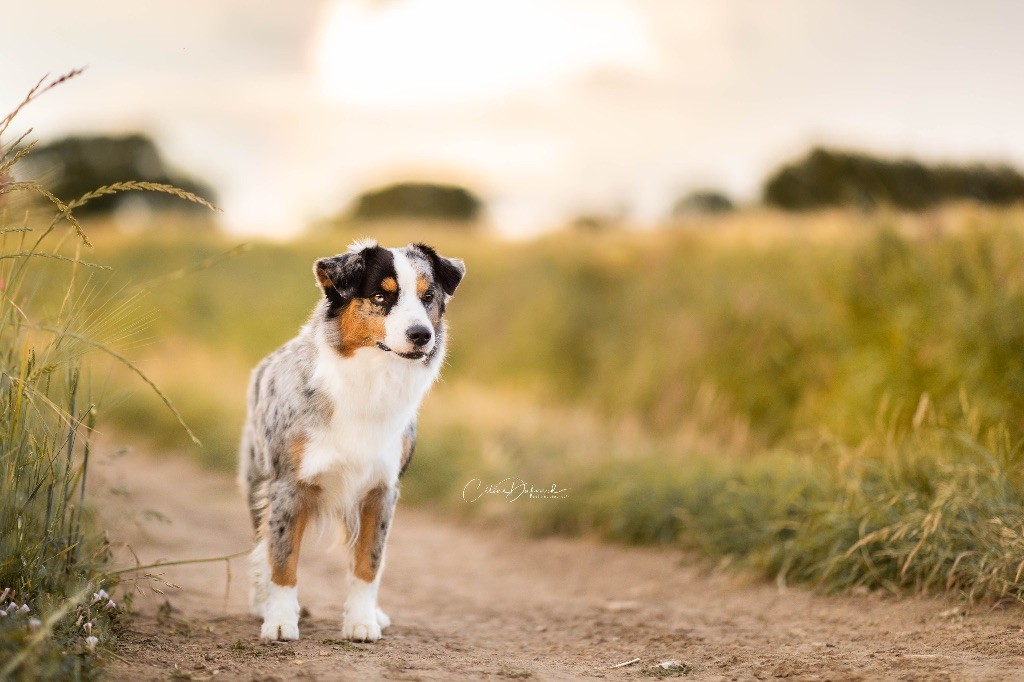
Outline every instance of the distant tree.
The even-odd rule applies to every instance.
[[[815,148],[799,161],[786,164],[769,176],[764,185],[763,198],[766,204],[789,210],[802,210],[838,206],[854,206],[869,208],[879,205],[888,205],[907,210],[919,210],[947,201],[970,199],[986,204],[1003,205],[1024,200],[1024,175],[1012,168],[1004,165],[927,165],[912,159],[884,159],[857,153]]]
[[[693,215],[710,215],[726,213],[735,210],[735,204],[727,195],[719,191],[710,189],[701,189],[690,192],[679,199],[673,207],[672,212],[673,217],[679,217]]]
[[[429,183],[404,182],[368,191],[357,197],[352,213],[354,218],[364,220],[376,220],[400,218],[411,218],[462,221],[473,221],[478,217],[483,207],[483,202],[470,191],[462,187]]]
[[[622,222],[621,218],[617,216],[597,213],[583,213],[574,217],[569,221],[568,226],[571,230],[589,233],[599,233],[609,231],[621,226]]]
[[[71,201],[101,186],[128,180],[169,184],[194,193],[210,201],[214,201],[214,192],[210,186],[194,178],[174,172],[167,166],[153,141],[145,135],[135,134],[115,137],[83,135],[71,136],[36,148],[23,160],[30,173],[43,178],[48,189],[61,199]],[[112,211],[126,201],[141,202],[154,209],[170,209],[182,211],[207,211],[202,207],[165,194],[143,192],[98,197],[75,211],[76,215],[100,214]]]

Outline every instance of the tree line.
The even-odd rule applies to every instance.
[[[784,163],[765,178],[760,199],[764,205],[788,211],[803,211],[834,207],[851,207],[868,210],[883,206],[912,211],[926,209],[946,202],[968,200],[997,207],[1024,201],[1024,175],[1007,164],[928,164],[911,158],[886,158],[853,151],[816,147],[802,157]],[[37,148],[26,158],[56,196],[68,202],[94,188],[130,178],[175,185],[211,200],[215,199],[211,184],[174,170],[164,160],[153,140],[141,133],[121,136],[70,136]],[[485,201],[468,187],[425,182],[399,182],[363,192],[352,203],[344,216],[354,220],[433,219],[472,223],[485,211]],[[733,210],[737,204],[723,191],[703,188],[684,194],[670,209],[674,216],[719,214]],[[99,214],[116,210],[129,200],[141,202],[154,209],[190,207],[162,194],[146,193],[142,195],[113,195],[99,198],[82,207],[80,214]]]

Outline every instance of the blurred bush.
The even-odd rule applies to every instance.
[[[709,189],[700,189],[688,193],[680,198],[672,208],[672,217],[680,217],[723,214],[735,210],[735,204],[727,195],[720,191]]]
[[[414,183],[409,182],[395,184],[365,192],[357,198],[351,216],[358,220],[378,220],[412,218],[470,222],[478,218],[483,207],[483,202],[469,190],[462,187],[429,183]]]
[[[858,153],[816,148],[799,161],[786,164],[769,176],[764,185],[763,196],[765,204],[788,210],[807,210],[829,207],[848,206],[867,209],[882,205],[909,210],[920,210],[945,202],[960,200],[972,200],[983,204],[1006,205],[1024,200],[1024,175],[1009,166],[976,164],[968,165],[927,165],[911,159],[889,160]]]
[[[209,185],[195,178],[174,171],[168,167],[153,140],[141,133],[122,136],[71,136],[37,147],[24,159],[23,168],[30,176],[38,177],[47,189],[66,202],[72,201],[99,187],[130,180],[171,185],[214,201],[214,192]],[[157,193],[133,193],[101,196],[80,207],[75,213],[83,216],[109,213],[132,201],[154,210],[168,209],[194,212],[209,216],[208,210],[197,204],[181,201],[172,195]]]
[[[624,222],[624,216],[616,214],[588,213],[582,213],[572,218],[568,224],[569,229],[575,231],[583,233],[598,233],[621,228]]]

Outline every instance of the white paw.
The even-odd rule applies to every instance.
[[[299,639],[298,621],[297,617],[286,618],[280,618],[266,617],[261,628],[261,641],[265,642],[282,641],[293,641]]]
[[[376,642],[381,638],[382,628],[376,617],[368,618],[353,618],[346,615],[342,629],[342,638],[352,641],[361,642]]]
[[[376,613],[376,619],[379,626],[382,631],[389,627],[391,623],[389,616],[379,608],[377,608]]]
[[[295,640],[299,639],[298,621],[300,613],[295,587],[282,587],[271,583],[263,611],[264,619],[261,630],[261,640],[265,642]]]

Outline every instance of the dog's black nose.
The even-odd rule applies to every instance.
[[[416,346],[421,347],[429,343],[432,337],[432,332],[428,327],[421,325],[417,325],[407,329],[407,339]]]

